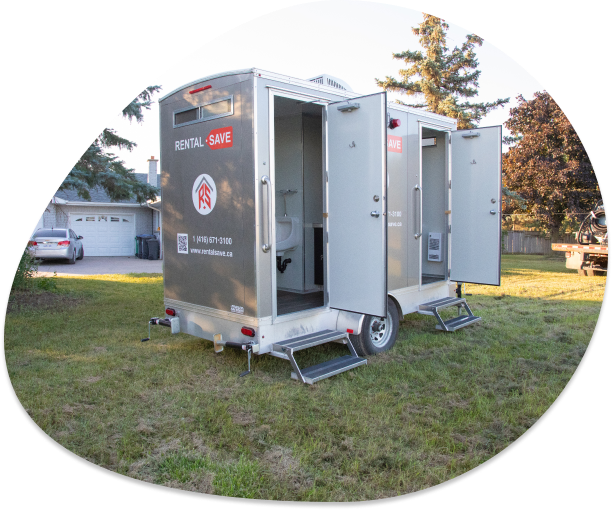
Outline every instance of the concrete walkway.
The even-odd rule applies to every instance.
[[[55,271],[58,276],[67,275],[82,275],[142,273],[162,273],[163,260],[153,260],[141,259],[134,257],[88,257],[87,255],[81,260],[77,260],[75,264],[69,264],[65,261],[61,260],[56,261],[50,260],[45,260],[40,263],[38,274],[40,276],[52,276]]]

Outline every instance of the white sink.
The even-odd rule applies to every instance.
[[[294,250],[301,243],[301,227],[299,218],[295,217],[280,217],[276,219],[276,256],[283,256],[286,251]]]

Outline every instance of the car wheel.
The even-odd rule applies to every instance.
[[[80,256],[76,259],[81,260],[82,260],[84,256],[84,248],[81,248]]]
[[[399,327],[399,314],[395,303],[388,297],[387,307],[388,309],[386,318],[375,317],[366,315],[363,322],[361,333],[357,335],[349,335],[352,343],[355,349],[360,356],[365,356],[386,351],[392,348],[396,341]]]
[[[68,264],[75,264],[76,260],[76,250],[73,250],[72,257],[68,260]]]

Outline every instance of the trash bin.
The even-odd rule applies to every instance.
[[[137,253],[137,257],[142,259],[146,259],[149,257],[148,246],[147,240],[151,239],[155,239],[156,236],[143,234],[136,236],[137,241],[138,245]]]
[[[157,260],[159,257],[159,241],[155,238],[151,239],[148,239],[146,245],[147,243],[148,249],[148,259],[151,260]]]

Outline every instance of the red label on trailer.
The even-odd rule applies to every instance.
[[[206,138],[205,143],[213,150],[231,147],[233,146],[233,129],[231,126],[229,127],[213,129]]]
[[[400,153],[402,152],[402,137],[399,136],[387,135],[388,145],[388,151]]]

